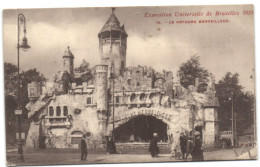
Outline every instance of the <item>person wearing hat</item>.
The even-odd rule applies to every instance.
[[[85,139],[86,139],[86,135],[84,134],[82,139],[81,140],[81,160],[86,160],[87,154],[88,154],[87,149],[87,145]]]
[[[200,136],[200,132],[196,131],[194,134],[195,136],[195,141],[193,149],[191,152],[192,157],[192,161],[202,161],[204,160],[202,146],[202,141]]]
[[[152,140],[150,141],[149,152],[150,152],[152,157],[158,157],[159,151],[159,149],[157,145],[158,140],[158,136],[156,132],[155,134],[154,132]]]

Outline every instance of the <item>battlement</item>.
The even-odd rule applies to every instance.
[[[95,68],[95,72],[98,73],[107,73],[108,71],[108,65],[96,65]]]

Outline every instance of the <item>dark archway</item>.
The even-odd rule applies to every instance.
[[[141,115],[132,119],[115,129],[114,133],[115,137],[115,142],[149,142],[155,132],[158,134],[158,139],[166,142],[168,140],[167,135],[167,124],[160,120],[152,116],[149,116]]]

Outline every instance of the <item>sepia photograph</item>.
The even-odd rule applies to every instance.
[[[6,166],[71,165],[98,164],[180,162],[247,160],[258,160],[256,114],[255,53],[255,30],[254,5],[208,5],[125,7],[100,7],[3,9],[3,48],[4,100]]]

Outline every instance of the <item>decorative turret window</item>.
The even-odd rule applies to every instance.
[[[49,116],[53,116],[54,114],[54,110],[52,106],[50,106],[49,109]]]
[[[61,109],[58,105],[56,108],[56,116],[60,116],[61,114]]]

